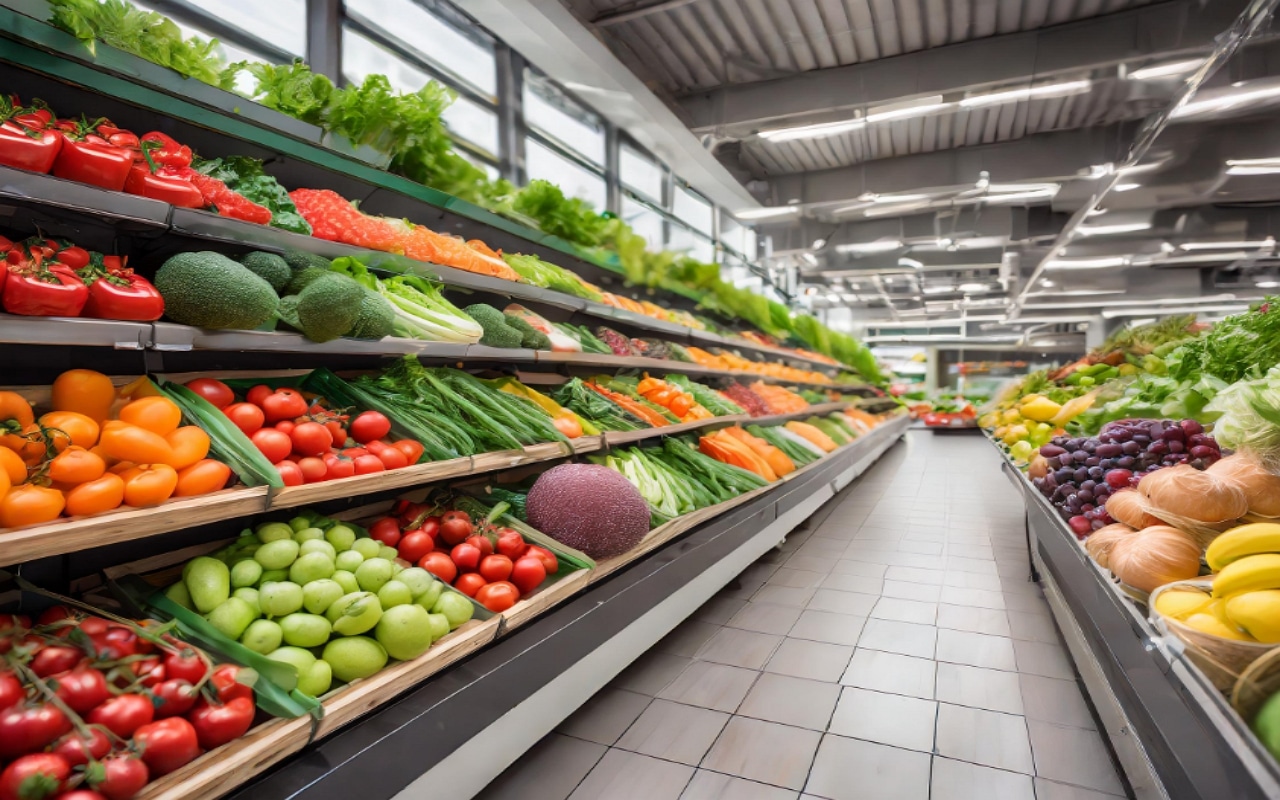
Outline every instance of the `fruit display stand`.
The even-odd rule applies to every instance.
[[[1138,798],[1156,798],[1216,800],[1220,798],[1272,798],[1280,796],[1280,766],[1262,746],[1207,675],[1192,662],[1176,638],[1163,636],[1110,574],[1091,559],[1054,508],[1008,460],[1002,467],[1024,498],[1031,561],[1027,571],[1039,581],[1104,728]]]

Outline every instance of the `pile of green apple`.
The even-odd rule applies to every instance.
[[[220,633],[267,657],[293,665],[299,673],[298,690],[315,697],[328,692],[334,679],[349,682],[373,675],[385,666],[389,658],[408,661],[427,651],[431,644],[471,619],[475,607],[467,597],[451,589],[426,570],[397,559],[397,550],[371,538],[359,537],[352,527],[315,515],[303,515],[286,522],[266,522],[243,534],[236,542],[208,556],[197,557],[184,566],[182,579],[164,591],[171,600],[203,615]]]

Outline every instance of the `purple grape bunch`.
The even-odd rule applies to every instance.
[[[1205,469],[1222,457],[1219,445],[1200,423],[1190,419],[1180,421],[1125,419],[1107,424],[1096,437],[1059,436],[1040,448],[1040,453],[1047,461],[1048,473],[1032,481],[1037,489],[1052,502],[1079,539],[1115,521],[1105,511],[1105,501],[1114,491],[1137,486],[1143,475],[1159,469],[1186,463],[1198,469]]]

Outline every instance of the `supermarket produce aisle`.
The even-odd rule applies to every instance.
[[[1021,499],[1001,473],[996,450],[979,437],[938,436],[918,430],[789,537],[618,677],[481,793],[482,800],[677,800],[795,800],[800,797],[856,800],[1101,800],[1126,793],[1075,678],[1072,666],[1039,588],[1028,582]]]

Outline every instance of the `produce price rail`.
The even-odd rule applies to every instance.
[[[600,564],[585,591],[518,628],[507,624],[506,633],[469,659],[451,666],[397,697],[382,696],[366,716],[337,731],[235,791],[234,800],[326,800],[337,797],[384,798],[471,797],[625,668],[871,465],[904,434],[910,421],[899,417],[777,483],[703,513],[690,514],[656,530],[621,562]],[[166,783],[166,791],[147,800],[208,800],[227,790],[224,784],[199,790]],[[258,753],[270,753],[269,742],[257,741]],[[254,772],[255,761],[243,767]]]
[[[1020,471],[1006,461],[1004,469],[1024,497],[1033,560],[1056,620],[1116,752],[1139,800],[1164,797],[1173,800],[1257,800],[1280,797],[1280,766],[1262,747],[1206,676],[1179,652],[1176,642],[1165,641],[1106,571],[1092,561],[1052,506]]]

